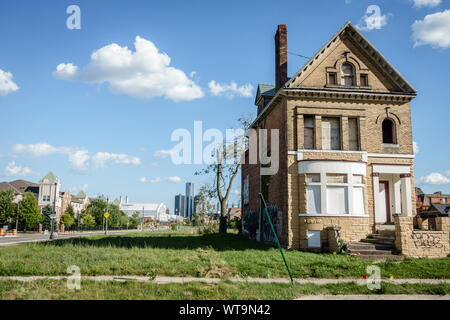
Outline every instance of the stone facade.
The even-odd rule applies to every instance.
[[[415,205],[412,132],[410,102],[417,93],[364,38],[349,22],[298,72],[279,89],[267,105],[258,105],[259,113],[252,127],[256,129],[267,129],[269,139],[271,129],[279,130],[279,169],[277,173],[267,178],[260,177],[260,164],[248,164],[248,152],[242,170],[242,179],[248,179],[248,205],[242,201],[244,210],[259,210],[259,192],[266,189],[268,205],[276,206],[283,215],[280,241],[289,249],[323,250],[330,246],[328,242],[328,227],[340,227],[340,236],[345,241],[359,241],[375,231],[378,224],[394,222],[394,213],[409,217],[415,216]],[[339,75],[345,64],[353,66],[353,85],[330,84],[329,74]],[[313,119],[313,128],[305,128],[306,118]],[[337,120],[338,126],[331,130],[330,126],[330,118]],[[356,130],[350,131],[350,120],[356,124]],[[363,76],[369,81],[363,87],[361,80]],[[391,133],[384,127],[386,122],[392,129]],[[283,58],[284,51],[275,54]],[[332,142],[338,145],[330,148]]]

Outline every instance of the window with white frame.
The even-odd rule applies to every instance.
[[[320,174],[306,174],[306,193],[307,207],[306,209],[308,214],[330,214],[347,215],[351,213],[354,215],[365,215],[364,202],[364,179],[363,175],[353,174],[340,174],[328,173],[324,175],[326,179],[323,182]],[[327,197],[322,200],[322,196]]]

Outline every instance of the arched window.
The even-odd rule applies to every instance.
[[[382,123],[382,131],[383,143],[390,144],[395,144],[396,142],[395,124],[393,120],[386,118]]]
[[[355,76],[354,69],[352,65],[348,63],[344,63],[341,67],[342,78],[342,82],[341,84],[345,86],[355,86]]]

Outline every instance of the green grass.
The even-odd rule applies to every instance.
[[[72,300],[83,299],[89,300],[94,299],[136,300],[141,299],[149,299],[153,300],[164,299],[196,299],[205,300],[209,299],[226,300],[239,300],[280,299],[284,300],[293,299],[305,295],[332,294],[415,294],[442,295],[450,293],[450,284],[431,285],[419,284],[404,284],[396,285],[382,282],[380,290],[372,291],[365,286],[360,286],[355,283],[317,285],[311,284],[297,284],[293,287],[288,284],[279,284],[235,283],[225,280],[215,284],[199,282],[160,284],[129,281],[125,282],[82,280],[80,290],[69,290],[66,285],[66,281],[42,280],[29,282],[7,281],[0,281],[0,299],[4,300],[21,299],[38,299],[43,300],[48,299],[57,300],[68,299]]]
[[[261,277],[265,278],[288,277],[278,249],[234,234],[214,234],[200,235],[186,231],[159,231],[155,232],[132,233],[115,236],[105,236],[101,235],[61,240],[44,243],[33,243],[0,247],[0,276],[24,275],[66,275],[67,266],[76,265],[80,267],[82,275],[125,275],[219,277],[223,278],[236,276],[243,277]],[[317,277],[321,278],[360,277],[364,276],[366,267],[372,263],[349,256],[293,251],[286,251],[286,258],[295,278]],[[439,259],[406,259],[402,262],[391,262],[379,263],[382,278],[388,278],[392,275],[396,278],[450,278],[450,257]]]

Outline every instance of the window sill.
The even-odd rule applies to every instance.
[[[369,218],[369,215],[363,214],[356,215],[344,214],[329,214],[321,213],[313,214],[303,213],[299,213],[299,217],[339,217],[358,218]]]
[[[383,143],[382,142],[382,147],[385,148],[396,148],[396,149],[400,148],[400,145],[399,144]]]

